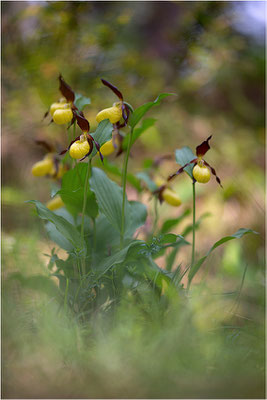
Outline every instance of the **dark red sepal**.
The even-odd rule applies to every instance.
[[[73,113],[77,121],[78,126],[79,126],[82,131],[88,133],[90,129],[90,125],[87,119],[79,113],[75,111],[73,111]]]
[[[48,152],[52,152],[55,151],[54,147],[52,146],[44,140],[37,140],[39,139],[35,140],[35,143],[38,145],[40,145],[45,148]]]
[[[80,140],[80,135],[78,136],[72,141],[71,142],[68,147],[68,148],[60,152],[59,155],[62,155],[66,153],[70,148],[72,144],[78,140]]]
[[[100,158],[103,163],[104,158],[100,150],[100,146],[98,142],[94,140],[95,145],[97,150],[99,153]]]
[[[197,158],[192,160],[188,163],[187,163],[182,167],[175,173],[169,176],[167,180],[169,181],[175,177],[176,176],[184,172],[184,169],[189,165],[193,163],[196,164],[197,162]]]
[[[46,111],[42,119],[42,121],[49,115],[49,111],[51,111],[49,110],[47,111]]]
[[[206,153],[210,148],[208,141],[209,143],[209,141],[212,137],[212,135],[210,136],[198,146],[196,148],[196,154],[199,158],[199,156],[204,156]]]
[[[65,97],[68,102],[72,102],[73,103],[75,99],[75,94],[71,88],[64,80],[61,74],[60,73],[59,78],[60,85],[59,89],[63,96]]]
[[[207,167],[209,167],[212,173],[216,178],[217,183],[221,186],[222,189],[224,187],[222,186],[220,178],[218,177],[214,168],[209,165],[205,160],[204,163]]]
[[[159,201],[161,205],[164,200],[162,194],[166,187],[166,185],[163,185],[161,186],[154,191],[153,192],[154,195],[157,195],[159,200]]]
[[[106,86],[110,88],[117,96],[121,101],[123,101],[123,97],[122,93],[118,90],[118,88],[111,84],[111,83],[104,79],[101,79],[102,83]]]

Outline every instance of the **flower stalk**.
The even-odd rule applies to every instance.
[[[193,198],[193,218],[192,235],[193,233],[192,240],[192,253],[191,264],[191,268],[193,267],[195,259],[195,211],[196,211],[195,186],[196,181],[194,179],[192,184],[193,192],[192,194]]]
[[[132,127],[130,133],[130,138],[128,142],[126,154],[124,160],[123,170],[122,179],[123,195],[122,206],[121,225],[120,239],[120,243],[121,249],[123,246],[124,237],[125,229],[125,207],[126,193],[126,189],[127,173],[129,156],[132,143],[133,131]]]
[[[84,232],[84,220],[86,207],[87,201],[87,194],[88,190],[89,178],[91,171],[91,158],[88,159],[88,160],[86,176],[84,189],[83,204],[82,212],[81,227],[81,236],[85,241]],[[85,266],[85,257],[87,256],[84,256],[82,266],[83,273],[85,276],[86,271]]]

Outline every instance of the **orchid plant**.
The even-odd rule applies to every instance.
[[[193,278],[211,251],[228,240],[241,237],[252,230],[243,229],[216,242],[207,254],[195,263],[195,231],[197,224],[195,218],[195,182],[208,183],[211,172],[221,186],[221,182],[214,169],[202,158],[210,148],[209,143],[211,136],[196,148],[196,158],[189,148],[176,150],[176,161],[181,165],[180,169],[166,179],[156,174],[156,166],[166,159],[163,155],[151,165],[151,174],[144,171],[134,175],[128,172],[129,155],[134,143],[149,125],[144,117],[151,108],[158,105],[169,93],[160,94],[155,101],[149,102],[135,109],[127,102],[119,89],[105,79],[101,79],[102,83],[116,95],[119,101],[99,112],[96,116],[97,127],[95,132],[90,132],[90,124],[83,112],[83,107],[90,104],[90,99],[77,94],[59,75],[59,88],[62,98],[57,102],[52,104],[45,116],[50,113],[53,123],[61,125],[68,124],[67,133],[73,125],[73,139],[68,138],[68,147],[56,153],[55,148],[44,140],[39,141],[46,149],[47,155],[32,167],[32,174],[36,177],[49,177],[57,180],[59,186],[46,206],[37,200],[29,201],[35,205],[39,216],[46,221],[46,229],[52,241],[67,253],[67,259],[59,258],[58,252],[53,248],[48,267],[52,276],[57,276],[59,283],[58,293],[65,310],[70,310],[82,321],[103,307],[109,308],[119,302],[125,290],[137,295],[143,283],[159,299],[174,290],[179,294],[184,288],[184,276],[188,274],[188,289]],[[188,173],[193,182],[193,228],[188,227],[180,234],[169,232],[191,213],[189,209],[179,214],[178,218],[167,220],[160,226],[158,211],[158,204],[164,202],[169,205],[181,208],[182,201],[169,182],[184,171]],[[128,200],[126,189],[127,181],[141,194],[145,190],[149,191],[155,202],[153,228],[148,223],[146,205],[141,202]],[[181,266],[174,265],[179,248],[190,245],[185,237],[193,230],[191,263],[181,272]],[[124,152],[124,159],[120,170],[105,159],[117,149],[116,157]],[[156,259],[164,254],[170,247],[171,253],[164,269],[157,265]],[[105,173],[114,171],[121,179],[121,187]],[[101,160],[100,169],[93,165],[94,157],[98,154]],[[77,137],[76,126],[81,132]],[[138,239],[138,234],[142,235],[142,239]],[[64,154],[64,160],[59,159]]]

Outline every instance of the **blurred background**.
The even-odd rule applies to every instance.
[[[159,93],[169,92],[178,94],[165,99],[160,106],[152,109],[147,116],[158,119],[156,124],[147,130],[133,148],[129,168],[134,174],[144,170],[144,161],[166,154],[174,154],[175,149],[185,146],[195,147],[212,134],[211,147],[205,158],[215,169],[223,184],[223,191],[213,178],[208,185],[197,185],[197,217],[208,211],[210,216],[203,220],[197,242],[197,251],[202,254],[222,235],[232,234],[241,227],[254,229],[260,235],[250,235],[239,241],[233,241],[223,250],[211,255],[210,262],[222,261],[209,272],[225,283],[225,275],[234,288],[240,280],[245,266],[248,266],[244,306],[249,317],[257,315],[259,304],[263,305],[264,259],[264,184],[265,138],[264,78],[265,64],[265,5],[264,1],[220,2],[112,2],[2,1],[2,208],[3,254],[5,258],[5,271],[21,269],[35,273],[34,263],[47,261],[42,254],[53,247],[45,235],[42,224],[24,200],[35,199],[45,202],[50,199],[51,181],[30,176],[32,164],[42,158],[45,152],[35,144],[34,139],[44,139],[63,149],[67,144],[66,127],[56,126],[42,119],[49,106],[60,97],[57,78],[60,73],[76,92],[91,98],[91,104],[84,110],[94,132],[97,112],[116,101],[113,94],[101,84],[100,77],[110,81],[122,91],[125,99],[135,108],[156,98]],[[161,206],[161,218],[178,216],[191,205],[191,185],[187,176],[181,176],[173,181],[173,187],[183,200],[183,205],[177,210],[165,204]],[[179,167],[174,160],[161,164],[160,173],[165,178]],[[188,248],[181,256],[180,262],[188,261]],[[128,187],[129,199],[136,197],[134,189]],[[113,159],[109,159],[120,167],[123,158]]]

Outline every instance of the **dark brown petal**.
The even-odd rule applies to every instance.
[[[99,153],[100,158],[103,163],[104,158],[100,150],[100,146],[98,142],[94,140],[95,145],[97,150]]]
[[[72,102],[73,103],[75,99],[75,94],[71,88],[64,80],[61,74],[60,73],[59,78],[60,85],[59,89],[63,96],[65,97],[68,102]]]
[[[166,186],[167,185],[163,185],[161,186],[157,189],[154,191],[153,192],[154,195],[158,196],[158,198],[160,202],[161,205],[164,200],[162,195],[164,190],[165,190]]]
[[[75,111],[73,111],[74,116],[75,115],[77,122],[78,125],[82,131],[88,133],[90,129],[90,125],[87,119],[86,118]]]
[[[206,153],[210,148],[209,143],[208,143],[212,136],[212,135],[210,136],[198,146],[196,148],[196,154],[199,158],[199,156],[204,156]]]
[[[110,88],[117,96],[121,101],[123,100],[123,96],[121,92],[118,89],[118,88],[113,85],[109,82],[104,79],[101,79],[102,83],[106,86]]]
[[[169,181],[175,177],[176,176],[182,173],[183,173],[185,168],[192,163],[196,164],[197,162],[197,158],[190,161],[190,162],[186,164],[182,167],[175,173],[171,175],[168,177],[168,181]]]
[[[72,144],[78,140],[80,140],[80,136],[78,136],[72,141],[71,142],[68,147],[68,148],[60,152],[59,155],[62,155],[66,153],[70,148]]]
[[[42,119],[42,121],[49,115],[49,111],[51,111],[49,110],[47,111],[46,111]]]
[[[218,177],[214,168],[209,165],[205,160],[204,163],[207,167],[209,167],[212,173],[216,178],[217,183],[223,188],[223,186],[222,186],[220,178]]]
[[[48,143],[44,140],[35,140],[35,142],[37,145],[41,145],[43,147],[49,152],[53,152],[55,150],[53,146]]]

